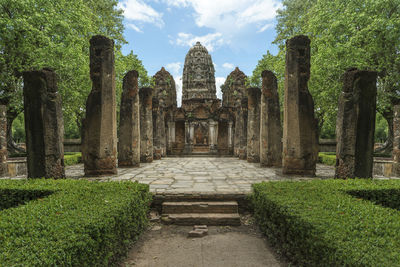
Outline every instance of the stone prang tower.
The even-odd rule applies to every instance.
[[[185,58],[185,62],[183,72],[183,84],[182,93],[183,91],[182,100],[184,101],[192,99],[216,99],[216,95],[215,74],[214,66],[210,55],[205,47],[200,44],[200,42],[198,42],[190,49]]]

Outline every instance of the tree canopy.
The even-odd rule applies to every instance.
[[[342,88],[342,75],[348,68],[355,67],[361,69],[378,71],[378,110],[387,121],[389,125],[389,130],[392,131],[393,105],[399,100],[400,93],[400,0],[283,0],[283,8],[278,12],[277,35],[274,42],[279,46],[279,53],[275,56],[268,52],[259,62],[253,73],[250,81],[255,84],[260,83],[259,73],[266,68],[274,71],[277,75],[282,87],[284,70],[285,40],[297,35],[302,34],[309,36],[311,40],[311,75],[309,87],[315,102],[315,106],[322,134],[326,136],[333,136],[335,127],[338,96]]]
[[[59,91],[62,96],[65,127],[66,134],[75,137],[79,134],[80,121],[85,112],[85,101],[91,89],[91,84],[89,72],[89,40],[93,35],[100,34],[114,39],[115,45],[117,82],[117,92],[121,92],[122,77],[126,71],[137,68],[140,76],[139,80],[144,86],[150,82],[147,72],[138,58],[132,52],[125,57],[121,52],[121,46],[126,42],[123,36],[122,11],[117,8],[118,0],[0,0],[0,103],[6,104],[8,108],[7,112],[10,136],[12,122],[23,109],[22,90],[23,85],[22,76],[23,71],[49,67],[57,72]]]

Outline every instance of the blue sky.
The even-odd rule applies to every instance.
[[[185,56],[191,46],[200,41],[208,50],[212,57],[216,69],[217,96],[221,98],[220,86],[228,75],[237,66],[247,75],[251,75],[259,59],[269,50],[275,54],[278,48],[271,43],[275,39],[276,10],[281,7],[281,0],[119,0],[119,8],[124,10],[125,39],[129,42],[122,48],[125,54],[132,50],[142,61],[149,74],[153,75],[164,66],[174,77],[177,85],[178,104],[181,98],[181,78]]]

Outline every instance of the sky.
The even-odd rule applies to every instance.
[[[182,91],[182,74],[185,57],[190,48],[198,41],[204,45],[211,55],[215,68],[215,74],[218,98],[222,98],[220,87],[225,81],[226,77],[237,67],[247,75],[251,75],[258,62],[268,50],[275,55],[278,48],[271,42],[275,39],[276,11],[282,6],[280,0],[120,0],[118,7],[124,11],[125,38],[129,44],[123,45],[123,53],[127,54],[132,50],[142,62],[151,77],[163,67],[173,75],[176,83],[178,102],[178,106],[180,106]]]

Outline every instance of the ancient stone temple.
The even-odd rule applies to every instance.
[[[220,125],[219,125],[221,101],[216,98],[215,72],[211,57],[208,53],[207,49],[198,42],[189,50],[186,56],[183,73],[182,103],[182,107],[175,110],[173,117],[175,124],[175,139],[171,150],[172,154],[212,153],[218,153],[218,142],[222,142],[227,145],[219,148],[228,151],[229,142],[227,133],[223,135],[224,140],[217,136],[221,127],[228,132],[229,123],[226,114],[224,115]]]

